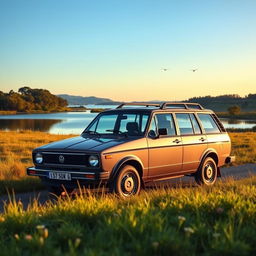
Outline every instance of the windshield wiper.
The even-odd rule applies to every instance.
[[[105,131],[107,132],[111,132],[126,136],[127,138],[128,136],[126,132],[123,132],[119,130],[112,129],[109,129]]]
[[[96,132],[97,131],[93,131],[87,130],[89,131],[84,131],[83,133],[94,135],[96,135],[100,136],[100,133]]]

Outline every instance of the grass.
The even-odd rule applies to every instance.
[[[202,187],[174,188],[143,191],[140,195],[129,200],[122,200],[111,195],[87,195],[79,196],[75,199],[68,198],[62,199],[55,203],[49,202],[41,207],[36,199],[25,211],[21,202],[5,205],[5,212],[0,215],[0,247],[1,255],[119,255],[247,255],[256,255],[256,176],[248,179],[235,182],[231,180],[225,183],[220,182],[212,188]]]
[[[33,165],[31,158],[31,153],[34,148],[51,142],[71,137],[76,135],[54,135],[41,132],[24,131],[18,132],[9,132],[1,131],[0,134],[0,194],[6,193],[6,188],[15,188],[15,192],[24,192],[33,189],[41,189],[42,187],[37,178],[27,177],[26,174],[26,168]],[[247,132],[245,133],[230,133],[233,147],[232,150],[232,154],[236,155],[236,165],[247,163],[256,163],[256,132]]]
[[[17,114],[17,111],[0,111],[0,115],[13,115]]]
[[[233,164],[237,165],[249,163],[256,163],[256,146],[255,148],[256,142],[256,132],[248,132],[242,133],[238,132],[240,133],[229,133],[232,143],[232,154],[236,156],[236,162]]]
[[[70,137],[70,135],[53,135],[41,132],[24,131],[18,132],[9,132],[1,131],[0,134],[0,194],[6,193],[6,188],[10,189],[14,187],[17,192],[23,192],[28,191],[32,189],[41,189],[42,187],[39,182],[38,178],[27,177],[26,172],[26,168],[33,165],[31,157],[32,150],[37,147],[41,145],[65,138]]]

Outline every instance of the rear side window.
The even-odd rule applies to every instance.
[[[172,115],[170,114],[156,114],[154,118],[153,118],[151,123],[150,130],[153,130],[155,133],[156,134],[158,133],[158,129],[160,129],[165,128],[167,131],[167,136],[171,136],[176,135],[176,132]]]
[[[194,134],[193,128],[189,114],[176,114],[176,118],[179,126],[181,136],[182,135],[187,135]]]
[[[220,133],[220,131],[217,125],[210,114],[198,114],[198,116],[201,121],[203,127],[206,133]]]
[[[173,118],[171,114],[156,114],[156,118],[157,124],[158,129],[162,129],[163,128],[167,129],[167,135],[169,136],[176,135],[176,133]]]
[[[190,114],[190,116],[193,126],[195,135],[196,134],[201,134],[202,133],[199,125],[198,122],[195,117],[194,114]]]

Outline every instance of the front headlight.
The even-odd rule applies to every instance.
[[[35,157],[35,161],[36,163],[41,164],[43,161],[43,157],[41,153],[37,153]]]
[[[89,156],[89,159],[88,160],[90,165],[94,167],[98,165],[99,163],[99,161],[98,156],[94,155]]]

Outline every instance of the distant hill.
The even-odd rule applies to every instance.
[[[63,99],[67,100],[68,104],[71,105],[85,105],[89,104],[104,105],[120,104],[122,102],[117,102],[107,98],[101,98],[92,96],[86,97],[80,96],[76,96],[65,94],[60,94],[56,96],[63,98]]]
[[[183,101],[186,102],[193,102],[201,104],[204,108],[208,108],[218,112],[226,112],[229,107],[236,105],[240,107],[242,111],[256,111],[256,94],[250,94],[244,97],[240,97],[239,95],[233,94],[228,95],[212,96],[194,97]],[[119,102],[106,98],[100,98],[92,96],[89,97],[75,96],[65,94],[61,94],[56,96],[66,99],[69,105],[85,105],[90,104],[105,105],[120,104],[123,102]],[[157,103],[161,103],[162,101],[153,100],[155,101],[143,101],[146,103],[153,102]]]
[[[231,95],[224,95],[212,97],[213,96],[195,97],[191,98],[186,101],[189,102],[193,102],[201,104],[204,108],[208,108],[218,112],[225,112],[231,106],[232,106],[236,105],[240,107],[242,111],[256,111],[256,94],[250,94],[244,97],[240,97],[239,95],[233,94]]]

